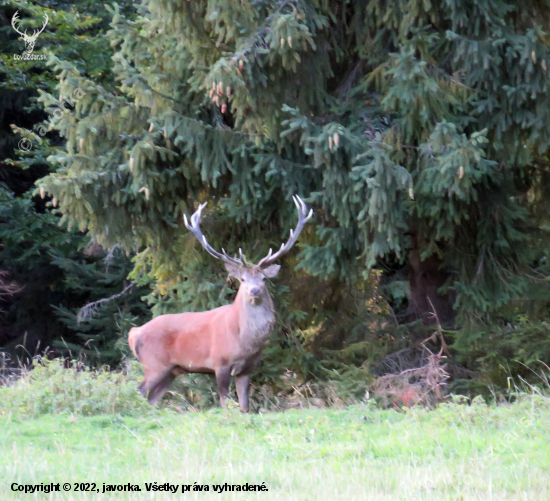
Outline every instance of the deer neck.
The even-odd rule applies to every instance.
[[[263,293],[261,302],[257,304],[252,304],[246,300],[245,295],[239,292],[235,300],[235,304],[239,312],[239,336],[243,344],[251,351],[261,350],[272,330],[275,320],[275,316],[273,302],[267,290]]]

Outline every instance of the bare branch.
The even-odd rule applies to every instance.
[[[0,270],[0,301],[5,299],[13,295],[22,289],[15,283],[6,283],[4,279],[8,274],[5,270]]]
[[[127,286],[119,293],[106,298],[101,299],[93,302],[86,305],[80,309],[77,315],[77,323],[80,323],[85,320],[93,316],[94,312],[96,308],[103,304],[111,301],[118,298],[126,293],[132,288],[134,284],[132,283]]]

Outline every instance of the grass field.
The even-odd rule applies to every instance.
[[[380,410],[368,405],[341,410],[307,410],[242,416],[237,410],[216,409],[204,412],[178,414],[169,410],[158,410],[143,416],[101,415],[86,417],[66,413],[28,418],[25,414],[3,411],[0,421],[0,499],[127,500],[167,499],[350,500],[550,500],[550,400],[536,395],[523,397],[519,403],[490,407],[479,401],[469,405],[450,404],[433,411],[413,409],[404,412]],[[20,484],[61,483],[95,483],[100,492],[70,492],[25,494],[11,491],[12,481]],[[267,492],[214,492],[212,485],[247,483],[267,486]],[[104,484],[137,484],[142,492],[101,493]],[[178,485],[177,493],[146,491],[144,482]],[[194,482],[209,486],[210,492],[193,492]],[[192,486],[190,491],[182,493],[181,484]]]
[[[371,401],[344,409],[314,409],[242,415],[237,408],[182,412],[181,406],[165,402],[161,408],[149,406],[135,389],[142,373],[136,362],[121,372],[91,370],[76,362],[68,370],[63,360],[39,360],[27,375],[0,388],[0,500],[166,500],[170,499],[281,500],[464,500],[550,500],[550,398],[538,394],[536,389],[517,395],[515,403],[489,406],[479,397],[468,403],[447,403],[432,411],[419,408],[400,410],[382,410]],[[260,492],[213,491],[225,484],[232,485],[254,484],[268,489]],[[61,491],[25,493],[11,490],[20,486],[59,484]],[[103,492],[103,485],[137,485],[139,492]],[[147,491],[146,483],[158,486],[169,483],[177,492]],[[75,492],[75,483],[100,491]],[[67,492],[62,490],[64,482],[70,484]],[[207,486],[209,490],[197,491],[198,486]]]

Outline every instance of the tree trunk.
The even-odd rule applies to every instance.
[[[442,294],[437,290],[444,285],[449,278],[450,274],[441,267],[441,261],[435,254],[424,260],[420,260],[420,251],[416,246],[409,251],[409,272],[410,294],[410,303],[409,308],[416,318],[422,318],[425,325],[436,324],[438,320],[443,327],[452,327],[454,322],[455,314],[453,307],[454,298],[449,294]]]

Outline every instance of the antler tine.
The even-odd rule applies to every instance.
[[[240,261],[237,258],[233,258],[228,255],[225,250],[225,249],[222,248],[222,252],[225,257],[230,260],[235,261]]]
[[[207,201],[203,204],[200,204],[198,209],[191,217],[191,224],[187,221],[187,217],[184,213],[184,221],[186,226],[195,236],[199,241],[205,250],[212,256],[225,262],[237,265],[242,267],[243,261],[238,259],[232,258],[228,256],[222,247],[223,254],[218,252],[207,242],[206,238],[202,233],[200,229],[200,220],[202,211],[207,204]]]
[[[16,11],[12,18],[12,26],[16,32],[20,34],[21,36],[25,36],[26,34],[26,29],[24,33],[23,33],[17,29],[17,28],[15,24],[18,21],[20,21],[20,19],[18,15],[18,11]]]
[[[45,18],[44,24],[40,30],[34,30],[33,36],[37,37],[37,36],[43,32],[46,26],[49,19],[47,15],[48,14],[44,14]]]
[[[297,240],[305,224],[313,215],[313,209],[310,210],[309,215],[307,212],[307,206],[298,195],[294,195],[293,200],[298,210],[298,223],[294,231],[292,228],[290,231],[290,236],[287,242],[282,244],[280,249],[273,255],[271,247],[268,253],[257,265],[261,267],[265,267],[271,264],[280,257],[287,253],[290,250]]]
[[[301,206],[302,211],[304,215],[307,213],[307,207],[303,200],[297,195],[296,196],[296,197],[299,202]],[[304,223],[308,221],[313,215],[313,209],[310,209],[310,211],[307,217],[304,221]]]

